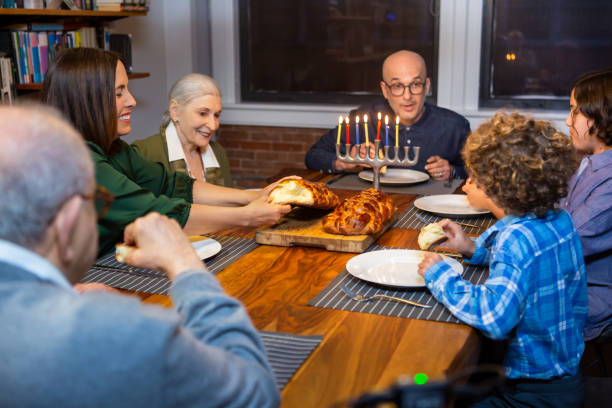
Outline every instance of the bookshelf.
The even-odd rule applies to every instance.
[[[38,9],[8,8],[0,8],[0,30],[6,29],[7,26],[18,24],[41,23],[60,23],[66,25],[78,25],[99,27],[111,21],[128,17],[139,16],[147,16],[147,11],[94,11],[90,10]],[[24,92],[26,93],[40,91],[42,87],[42,83],[29,83],[27,84],[15,84],[15,88],[19,94]],[[145,72],[129,73],[129,79],[145,78],[151,75]]]
[[[147,11],[122,11],[118,12],[108,11],[76,10],[71,10],[55,9],[53,10],[41,9],[3,8],[0,8],[0,25],[16,23],[22,23],[46,21],[57,21],[62,20],[71,22],[94,21],[111,21],[117,19],[133,16],[146,16]]]

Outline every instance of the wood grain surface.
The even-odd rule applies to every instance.
[[[362,393],[387,387],[403,375],[426,373],[432,381],[476,363],[481,343],[476,331],[465,325],[410,319],[312,307],[306,304],[344,269],[346,264],[355,254],[329,251],[319,248],[297,246],[289,247],[261,245],[216,275],[227,293],[239,299],[245,306],[255,326],[259,329],[303,335],[324,335],[322,342],[300,368],[282,391],[282,407],[324,407],[354,399]],[[381,245],[418,250],[417,239],[418,231],[392,228],[376,241]],[[400,213],[414,200],[416,195],[390,194]],[[138,294],[144,302],[172,306],[168,296]],[[221,232],[226,235],[253,237],[254,231],[247,229],[234,229]],[[340,196],[356,192],[338,190]]]
[[[322,219],[331,211],[324,211],[301,207],[296,207],[276,225],[256,230],[256,242],[261,244],[285,246],[306,246],[323,248],[329,251],[336,251],[358,253],[362,253],[396,221],[397,212],[385,223],[382,230],[378,234],[360,235],[341,235],[328,233],[323,230]]]

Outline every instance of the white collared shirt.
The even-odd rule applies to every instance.
[[[19,267],[43,280],[74,291],[72,286],[61,271],[58,270],[51,262],[34,252],[8,241],[0,239],[0,261]]]
[[[165,130],[169,159],[170,162],[177,160],[184,160],[187,166],[187,170],[190,171],[183,148],[174,124],[171,120]],[[211,168],[220,167],[212,148],[208,147],[201,156],[204,169]]]

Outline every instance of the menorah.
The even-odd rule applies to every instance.
[[[413,151],[414,155],[413,159],[409,159],[409,146],[403,146],[404,155],[404,159],[399,159],[399,153],[400,149],[397,145],[393,147],[385,145],[381,154],[380,145],[380,140],[376,140],[372,143],[366,143],[366,154],[364,158],[360,156],[361,144],[358,143],[354,145],[349,144],[345,144],[346,148],[346,152],[343,156],[340,152],[341,143],[336,143],[336,156],[341,162],[357,164],[368,165],[372,168],[374,173],[373,184],[375,189],[380,190],[380,169],[385,166],[404,167],[411,167],[417,164],[420,150],[419,146],[413,146]],[[352,157],[350,153],[352,146],[356,146],[356,153]],[[389,155],[390,147],[394,153],[393,159]],[[374,146],[374,154],[370,151]]]

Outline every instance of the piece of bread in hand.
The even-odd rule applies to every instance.
[[[334,209],[340,202],[338,196],[334,193],[323,183],[317,183],[308,181],[301,179],[290,179],[281,181],[269,194],[272,203],[283,205],[288,204],[323,209]]]
[[[128,253],[132,251],[135,247],[123,244],[117,244],[115,247],[115,257],[117,261],[121,263],[125,263],[125,259]]]
[[[437,223],[431,223],[426,226],[422,228],[419,234],[418,239],[418,243],[419,247],[423,250],[428,250],[434,245],[446,239],[447,238],[441,226]]]

